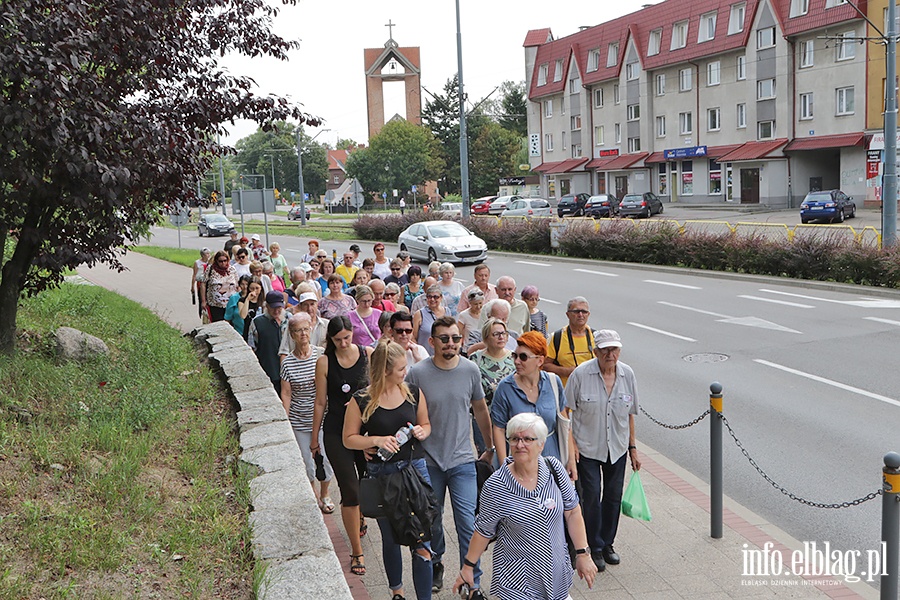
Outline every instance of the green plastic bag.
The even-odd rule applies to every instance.
[[[642,484],[639,471],[633,471],[629,483],[624,492],[621,503],[621,512],[626,516],[637,519],[647,521],[651,521],[651,514],[644,490]]]

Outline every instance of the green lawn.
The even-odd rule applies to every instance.
[[[140,305],[99,287],[68,284],[22,301],[18,321],[20,333],[17,354],[0,360],[0,519],[0,599],[113,598],[252,598],[260,573],[254,571],[247,520],[249,477],[236,459],[238,451],[228,399],[209,370],[199,361],[190,341]],[[72,326],[102,338],[110,346],[111,355],[80,364],[61,362],[53,356],[53,330],[60,325]]]
[[[200,258],[199,250],[191,249],[151,246],[136,246],[130,250],[156,258],[188,267],[193,267],[194,261]]]

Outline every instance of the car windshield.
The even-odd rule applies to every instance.
[[[225,216],[218,214],[211,214],[206,216],[206,221],[210,223],[214,223],[227,222],[227,218]]]
[[[638,195],[627,195],[623,197],[622,202],[639,202],[643,200],[642,196]]]
[[[805,198],[803,202],[806,203],[827,202],[831,201],[831,193],[809,193]]]
[[[443,224],[433,224],[428,226],[429,233],[432,237],[439,238],[457,237],[470,235],[468,231],[461,225],[454,223],[445,223]]]

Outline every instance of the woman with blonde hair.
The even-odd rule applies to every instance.
[[[405,381],[407,370],[406,352],[403,347],[384,337],[377,345],[370,358],[370,386],[354,395],[346,410],[343,429],[343,442],[346,448],[353,450],[365,450],[376,446],[381,450],[367,465],[368,476],[380,478],[399,472],[411,465],[430,486],[430,482],[420,442],[430,435],[431,429],[425,397],[417,387],[408,385]],[[400,545],[396,541],[390,521],[386,518],[377,519],[382,536],[383,561],[394,600],[403,600],[403,565]],[[417,600],[430,600],[432,593],[432,555],[429,542],[422,542],[411,549],[413,581]],[[407,427],[405,443],[395,435]],[[367,434],[361,434],[364,426]]]

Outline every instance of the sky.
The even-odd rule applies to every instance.
[[[284,38],[301,40],[299,49],[292,52],[288,62],[262,58],[228,57],[222,63],[232,73],[252,77],[258,84],[257,93],[286,96],[303,105],[305,111],[326,121],[319,129],[307,129],[312,136],[320,129],[331,129],[319,134],[317,140],[334,145],[339,137],[365,143],[368,137],[363,50],[367,48],[382,48],[389,37],[387,22],[394,22],[393,37],[400,47],[419,46],[421,55],[421,81],[424,89],[436,94],[443,93],[443,86],[457,71],[455,2],[451,0],[382,0],[378,1],[348,0],[341,2],[298,0],[297,6],[283,6],[274,23],[274,30]],[[516,0],[459,0],[460,7],[465,91],[471,102],[481,99],[506,80],[521,81],[525,79],[523,41],[528,30],[549,27],[556,39],[577,32],[580,26],[592,26],[640,9],[649,0],[623,0],[589,3],[582,0]],[[396,112],[403,114],[402,91],[398,84],[385,86],[386,121]],[[230,145],[255,131],[256,123],[237,120],[222,141]],[[423,90],[423,108],[430,96]]]

